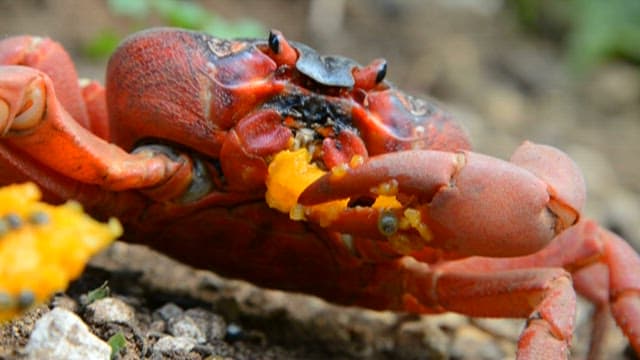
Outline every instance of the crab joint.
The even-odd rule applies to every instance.
[[[275,30],[271,30],[269,34],[268,41],[268,45],[269,49],[272,53],[273,59],[278,65],[284,65],[293,66],[296,62],[298,55],[296,51],[289,43],[284,37],[280,31]]]

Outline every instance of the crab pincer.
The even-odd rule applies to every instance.
[[[540,250],[560,232],[578,221],[578,215],[584,201],[584,182],[574,163],[560,151],[547,146],[524,143],[514,156],[513,163],[469,151],[449,152],[415,150],[390,153],[373,157],[360,166],[325,175],[312,184],[300,195],[298,201],[304,207],[338,199],[350,198],[350,205],[327,226],[333,230],[357,236],[359,232],[371,236],[370,226],[380,229],[378,239],[427,242],[430,247],[440,248],[462,254],[499,257],[524,255]],[[401,208],[367,207],[379,195],[394,195],[401,204]],[[554,168],[573,182],[572,188],[562,183],[550,184],[546,173]],[[370,219],[356,224],[340,219],[351,217],[359,213],[358,219]],[[413,218],[419,212],[419,222]],[[553,165],[544,165],[549,160]]]

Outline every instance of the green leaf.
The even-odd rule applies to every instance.
[[[120,352],[126,345],[126,339],[123,333],[120,331],[115,334],[108,339],[107,342],[111,348],[111,359],[115,359]]]
[[[110,294],[110,288],[108,287],[108,283],[106,280],[101,286],[87,293],[86,298],[86,305],[90,304],[98,300],[108,297]]]

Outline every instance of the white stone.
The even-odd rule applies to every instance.
[[[135,322],[135,312],[133,308],[121,300],[113,297],[107,297],[96,301],[88,305],[88,315],[86,318],[90,324],[102,324],[112,322],[131,324]]]
[[[192,350],[196,343],[193,339],[186,337],[180,336],[176,337],[172,336],[162,336],[152,347],[152,351],[162,353],[160,354],[181,353],[186,353]]]
[[[86,324],[75,314],[67,310],[60,308],[56,308],[51,311],[40,318],[37,322],[25,349],[27,359],[32,359],[45,360],[49,359],[86,360],[84,359],[106,360],[110,360],[111,349],[109,345],[90,332]]]

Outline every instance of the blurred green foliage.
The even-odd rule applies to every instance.
[[[597,65],[614,58],[623,59],[640,65],[640,0],[510,0],[522,24],[542,35],[560,40],[565,44],[569,65],[579,76],[587,73]]]
[[[104,58],[109,56],[115,49],[123,37],[130,32],[154,25],[172,26],[201,31],[216,36],[226,38],[249,37],[260,37],[267,33],[265,29],[258,21],[251,19],[241,19],[234,21],[229,21],[206,9],[196,2],[187,0],[108,0],[107,4],[110,12],[116,16],[122,17],[132,21],[133,26],[124,33],[111,29],[106,29],[96,35],[85,47],[86,55],[93,58]]]

